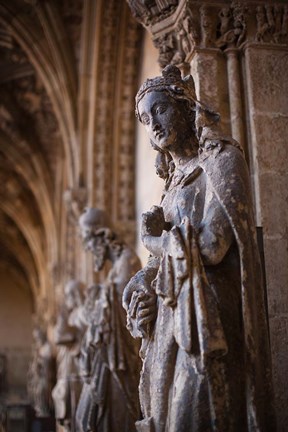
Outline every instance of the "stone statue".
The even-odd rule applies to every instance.
[[[79,362],[81,342],[86,328],[86,324],[83,315],[83,307],[84,297],[82,285],[78,280],[70,280],[66,285],[64,291],[64,303],[60,310],[55,328],[55,342],[58,347],[57,358],[57,382],[52,392],[55,409],[55,416],[60,425],[62,425],[66,431],[73,432],[77,431],[75,423],[76,408],[80,395],[82,387],[82,381],[79,374]]]
[[[27,377],[28,385],[28,394],[37,417],[50,417],[53,413],[53,403],[51,395],[52,389],[55,383],[55,360],[51,345],[47,338],[46,333],[41,327],[36,327],[33,331],[33,337],[34,341],[32,362],[31,362]]]
[[[79,219],[81,233],[86,250],[92,252],[94,259],[95,271],[100,272],[107,261],[111,261],[112,266],[105,281],[99,285],[94,286],[88,303],[89,315],[93,317],[86,332],[86,338],[82,358],[82,371],[85,381],[77,411],[77,419],[78,431],[117,432],[131,432],[135,430],[135,421],[139,419],[140,411],[138,395],[138,389],[140,368],[139,347],[138,341],[133,339],[126,328],[126,315],[122,305],[122,296],[124,288],[132,276],[140,267],[140,261],[131,248],[122,241],[112,229],[107,215],[101,209],[88,208]]]
[[[260,265],[255,234],[247,166],[239,145],[232,139],[223,135],[218,127],[219,116],[196,99],[193,77],[189,76],[182,79],[179,69],[174,66],[167,66],[160,77],[147,80],[140,89],[136,98],[136,115],[147,130],[153,148],[158,151],[157,169],[165,183],[161,206],[155,206],[142,216],[142,241],[151,254],[147,266],[135,275],[124,290],[123,304],[127,312],[128,325],[133,336],[142,338],[141,356],[144,360],[140,383],[140,398],[143,420],[137,422],[137,430],[146,432],[267,431],[275,430],[271,405],[270,364]]]

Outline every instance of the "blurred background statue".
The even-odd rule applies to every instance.
[[[82,381],[79,374],[79,365],[80,349],[81,343],[86,327],[83,316],[83,306],[84,296],[82,284],[76,280],[70,280],[66,285],[64,291],[64,301],[59,313],[55,329],[55,342],[58,347],[57,352],[57,383],[53,390],[52,394],[55,408],[55,416],[59,423],[69,432],[76,432],[75,417],[77,404],[79,399],[82,387]]]
[[[27,380],[28,384],[28,394],[37,417],[49,417],[53,415],[54,410],[51,392],[55,383],[55,357],[54,357],[51,343],[48,341],[46,332],[41,327],[36,327],[33,331],[33,337],[34,341],[32,361],[29,368]]]
[[[138,388],[140,368],[139,345],[131,336],[126,328],[126,315],[122,305],[122,299],[123,289],[131,277],[140,267],[140,262],[134,251],[120,239],[112,229],[107,215],[100,209],[88,208],[81,216],[79,222],[85,249],[91,252],[94,258],[95,271],[100,272],[107,261],[111,263],[111,268],[105,280],[100,284],[91,287],[86,306],[87,316],[90,323],[86,333],[82,356],[82,371],[85,381],[77,411],[77,419],[78,431],[117,432],[131,432],[135,430],[135,421],[139,419],[140,413],[138,395]]]

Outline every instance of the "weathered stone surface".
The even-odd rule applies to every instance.
[[[285,114],[279,112],[265,113],[262,111],[261,113],[253,114],[251,116],[253,127],[253,132],[254,136],[253,141],[259,143],[254,146],[257,160],[255,162],[261,167],[261,171],[274,172],[279,174],[283,174],[287,172],[288,148],[286,134],[282,133],[287,130],[288,112]]]
[[[286,312],[285,314],[280,314],[270,319],[270,332],[272,336],[271,341],[271,349],[274,354],[272,358],[273,375],[275,398],[277,402],[277,407],[279,414],[278,418],[277,431],[281,432],[285,432],[287,429],[288,416],[287,409],[287,399],[282,387],[287,388],[288,383],[287,374],[282,372],[287,370],[287,351],[283,347],[287,347],[288,343],[288,316]]]
[[[247,79],[247,99],[249,106],[249,122],[251,137],[251,167],[255,181],[255,192],[258,220],[263,226],[267,284],[268,311],[271,319],[278,321],[288,314],[287,289],[287,272],[288,252],[286,244],[288,224],[287,204],[288,196],[288,186],[287,165],[288,161],[287,146],[287,132],[288,102],[287,97],[288,83],[287,70],[288,66],[287,47],[259,45],[252,45],[245,50],[245,67]],[[270,332],[274,377],[286,376],[288,367],[279,359],[288,358],[287,344],[278,342],[277,326],[270,325]],[[275,400],[278,423],[281,432],[287,419],[286,409],[283,405],[283,401],[287,399],[287,385],[279,379],[273,384],[277,390]]]
[[[281,238],[287,235],[287,230],[288,210],[287,206],[288,198],[288,173],[280,174],[273,172],[266,172],[263,170],[259,177],[259,188],[261,200],[265,205],[263,205],[261,210],[264,235]],[[276,207],[277,212],[272,211]],[[273,202],[271,198],[271,197],[273,197]]]
[[[249,108],[252,113],[256,112],[281,115],[287,115],[288,107],[287,99],[288,87],[288,77],[287,73],[288,63],[287,47],[280,48],[252,46],[245,49],[245,61],[248,80],[247,85],[250,105]]]
[[[148,264],[131,279],[123,294],[123,303],[127,313],[128,328],[134,337],[141,337],[143,365],[139,390],[143,419],[137,423],[137,430],[162,432],[191,431],[271,431],[275,426],[273,417],[270,356],[265,315],[264,293],[260,275],[261,269],[256,241],[254,221],[250,199],[248,170],[239,144],[229,137],[222,135],[218,126],[219,116],[196,99],[194,82],[192,76],[181,77],[180,70],[174,66],[167,66],[160,77],[149,79],[142,85],[136,96],[136,115],[145,127],[152,146],[156,152],[156,172],[165,182],[161,203],[142,215],[141,239],[151,254]]]
[[[207,50],[203,52],[196,52],[191,62],[191,73],[197,78],[195,81],[197,95],[200,100],[210,106],[215,110],[220,113],[224,130],[227,134],[231,132],[230,125],[229,100],[229,96],[227,84],[227,71],[225,59],[223,53],[219,50],[215,49]]]
[[[287,260],[288,248],[288,244],[287,233],[281,238],[276,236],[269,238],[269,236],[265,236],[264,240],[266,272],[267,290],[269,306],[269,313],[272,319],[284,314],[287,314],[288,292],[287,288],[288,272]],[[279,352],[278,348],[280,348],[281,355],[285,357],[287,356],[287,345],[283,343],[282,347],[277,347],[277,351],[273,349],[273,356],[277,357],[277,353]],[[272,344],[274,337],[278,338],[278,335],[270,328]],[[274,367],[278,368],[276,361],[274,359]],[[280,373],[279,369],[276,373]],[[286,365],[284,369],[285,371],[287,366]],[[278,393],[280,391],[278,386]]]

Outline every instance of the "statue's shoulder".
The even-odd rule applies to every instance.
[[[224,203],[226,208],[232,208],[235,202],[243,202],[251,201],[250,188],[250,181],[248,167],[244,155],[240,149],[230,144],[225,144],[221,150],[217,153],[211,152],[201,163],[201,167],[206,174],[212,187],[216,192],[219,199]]]
[[[210,151],[206,152],[200,156],[200,165],[208,175],[224,177],[229,175],[238,173],[242,176],[247,174],[247,164],[243,152],[237,147],[231,144],[226,144],[220,149],[214,149]]]

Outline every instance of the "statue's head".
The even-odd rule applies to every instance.
[[[65,306],[67,307],[68,311],[71,311],[82,304],[84,300],[84,296],[81,282],[77,280],[72,279],[67,282],[64,288],[65,300]]]
[[[156,169],[161,178],[167,179],[171,170],[173,171],[173,164],[169,150],[174,150],[183,144],[183,142],[188,143],[195,152],[202,151],[205,146],[205,142],[207,138],[215,137],[215,130],[220,131],[218,124],[220,118],[219,114],[215,112],[196,99],[194,80],[191,75],[182,78],[180,70],[176,66],[168,65],[162,72],[162,76],[146,80],[139,90],[136,96],[136,115],[145,127],[150,139],[152,147],[164,155],[156,157]],[[214,139],[213,146],[216,143]]]
[[[196,97],[194,80],[190,74],[182,79],[181,72],[175,65],[169,65],[164,68],[162,72],[162,76],[158,76],[151,79],[147,79],[141,86],[136,96],[136,116],[140,119],[138,108],[138,104],[143,98],[146,94],[153,91],[164,92],[168,93],[171,97],[177,100],[185,100],[190,102],[193,109],[197,100]]]
[[[169,151],[170,144],[186,139],[188,135],[195,143],[195,114],[197,103],[194,81],[191,75],[182,79],[180,70],[175,66],[169,65],[163,71],[161,76],[146,80],[139,90],[136,96],[136,115],[146,128],[153,148],[161,152]]]
[[[79,222],[80,230],[84,245],[85,249],[93,253],[94,257],[95,270],[99,271],[103,268],[105,261],[108,257],[108,247],[112,239],[114,239],[115,235],[112,231],[108,215],[104,211],[100,209],[92,208],[86,208],[80,217]]]

